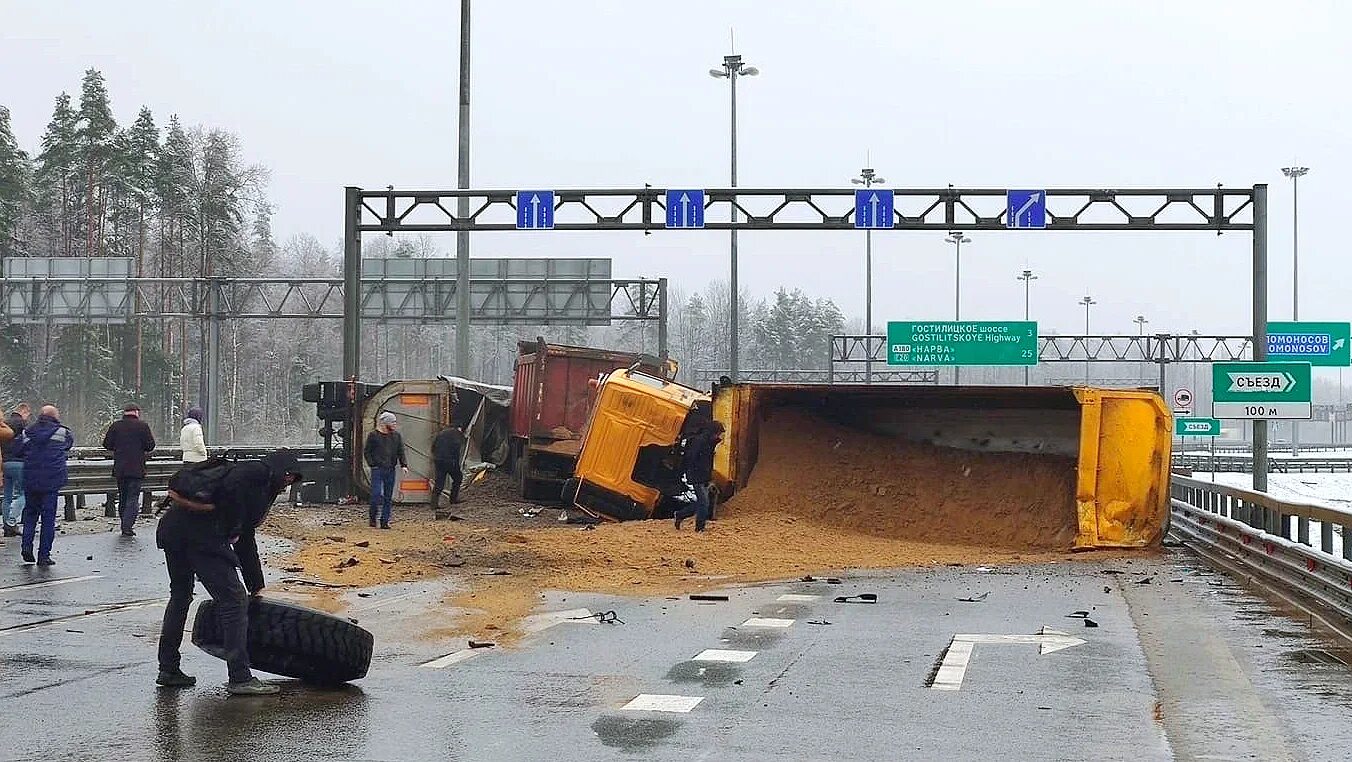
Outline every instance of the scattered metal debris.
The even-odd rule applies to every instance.
[[[981,602],[987,599],[989,592],[984,592],[976,596],[962,597],[956,599],[961,602]]]

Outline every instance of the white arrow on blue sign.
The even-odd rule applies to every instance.
[[[665,194],[666,220],[665,227],[669,229],[701,229],[705,227],[705,191],[701,189],[674,190],[668,189]]]
[[[518,191],[516,195],[516,229],[554,229],[555,195],[553,190],[540,190],[538,191]]]
[[[854,226],[859,229],[889,229],[895,227],[894,208],[894,192],[890,190],[865,189],[855,191],[855,203]]]
[[[1047,227],[1046,200],[1046,190],[1007,190],[1006,227],[1010,229],[1041,229]]]

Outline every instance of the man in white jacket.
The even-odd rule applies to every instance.
[[[202,428],[203,412],[201,408],[195,407],[188,410],[180,436],[180,443],[183,463],[193,463],[205,461],[208,455]]]

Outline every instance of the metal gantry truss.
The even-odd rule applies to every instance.
[[[1220,336],[1156,334],[1143,336],[1127,335],[1086,336],[1082,335],[1054,335],[1038,337],[1038,363],[1057,362],[1132,362],[1136,363],[1211,362],[1247,361],[1253,359],[1253,339],[1248,336]],[[887,363],[887,341],[885,336],[840,335],[831,337],[831,363]]]
[[[1046,189],[1047,230],[1253,231],[1255,189],[1218,187],[1197,189]],[[516,190],[355,190],[358,198],[357,232],[421,232],[454,231],[483,232],[516,230]],[[855,230],[855,190],[850,188],[782,189],[704,189],[706,230]],[[934,188],[930,189],[894,188],[894,230],[1006,230],[1006,189]],[[612,230],[657,231],[666,228],[665,188],[646,187],[634,189],[554,189],[554,230]],[[455,211],[460,200],[468,201],[465,215]]]
[[[1245,361],[1253,360],[1253,337],[1243,336],[1154,334],[1150,335],[1055,335],[1038,337],[1038,363],[1152,363],[1159,367],[1158,389],[1166,389],[1167,365],[1180,362],[1203,363]],[[834,372],[836,365],[869,367],[887,361],[887,340],[885,336],[851,335],[832,336],[830,362]],[[870,381],[890,382],[876,371],[871,377],[861,374]],[[916,369],[889,368],[887,372],[907,371]],[[1106,385],[1121,385],[1121,379]]]
[[[50,278],[0,278],[0,321],[21,323],[66,322],[126,322],[134,318],[249,319],[343,318],[344,314],[344,280],[333,278]],[[492,323],[571,324],[661,319],[666,296],[666,279],[569,280],[565,279],[471,279],[472,320]],[[457,281],[452,278],[362,280],[360,307],[363,317],[383,322],[444,320],[454,318]]]

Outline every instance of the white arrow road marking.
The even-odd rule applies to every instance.
[[[1044,626],[1038,634],[1030,635],[1008,634],[955,634],[930,687],[935,690],[956,691],[960,689],[976,643],[997,643],[1036,644],[1040,646],[1039,654],[1044,655],[1083,644],[1084,640]]]
[[[706,649],[693,657],[692,661],[726,662],[733,663],[744,663],[749,661],[757,655],[758,651],[712,649]]]

